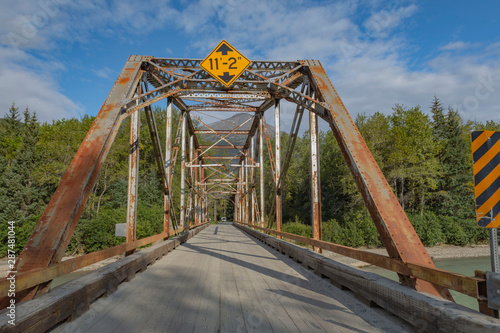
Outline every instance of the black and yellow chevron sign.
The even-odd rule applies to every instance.
[[[473,159],[473,167],[475,190],[476,214],[477,226],[489,228],[497,228],[500,224],[500,216],[497,215],[500,213],[500,132],[496,131],[475,131],[471,133],[471,139]]]

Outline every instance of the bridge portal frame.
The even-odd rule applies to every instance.
[[[398,273],[402,284],[448,299],[452,298],[447,288],[414,277],[409,267],[413,264],[435,270],[434,264],[425,249],[319,61],[307,60],[292,62],[254,61],[243,74],[230,88],[225,88],[199,67],[200,59],[171,59],[137,55],[130,56],[105,102],[16,263],[16,271],[21,274],[42,270],[59,265],[93,186],[121,123],[125,118],[141,110],[145,110],[157,157],[157,161],[165,192],[165,215],[164,232],[156,237],[166,239],[172,233],[172,167],[179,149],[178,145],[171,150],[172,139],[171,132],[172,120],[167,120],[167,138],[165,160],[162,156],[151,104],[168,98],[168,108],[174,105],[181,110],[183,125],[176,138],[182,137],[183,170],[186,165],[186,156],[190,156],[189,166],[199,165],[199,172],[195,178],[192,169],[183,184],[190,188],[189,200],[198,201],[198,206],[181,215],[180,226],[187,226],[194,218],[195,224],[208,221],[209,197],[215,198],[206,184],[227,172],[235,182],[235,214],[240,222],[264,227],[263,180],[263,144],[265,132],[264,113],[273,106],[278,125],[280,114],[279,102],[284,99],[297,105],[289,141],[282,162],[279,132],[276,138],[275,160],[268,142],[268,147],[275,174],[274,202],[269,215],[276,216],[278,237],[281,237],[281,191],[304,110],[310,112],[310,117],[319,117],[327,122],[335,136],[390,258],[402,263]],[[218,133],[212,130],[226,145],[204,146],[198,143],[190,112],[215,110],[254,113],[246,144],[239,147],[226,138],[234,132]],[[217,167],[203,166],[210,149],[232,149],[237,151],[232,160],[239,160],[240,169],[222,165]],[[319,178],[313,183],[315,240],[321,240]],[[48,290],[50,279],[20,292],[19,299],[30,299]],[[253,167],[260,167],[261,198],[260,207],[254,199],[257,195],[253,181]],[[259,138],[259,148],[250,149],[255,136]],[[259,150],[259,164],[254,154]],[[192,139],[191,146],[184,141]],[[269,219],[268,228],[274,222]],[[234,191],[227,191],[230,196]]]

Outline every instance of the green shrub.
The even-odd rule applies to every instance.
[[[422,215],[418,214],[408,214],[408,217],[424,246],[433,246],[444,242],[446,239],[444,236],[442,231],[440,218],[438,218],[434,213],[427,212]]]
[[[312,237],[312,227],[311,225],[307,225],[303,223],[296,217],[294,222],[288,222],[284,224],[282,230],[285,232],[310,238]]]
[[[325,241],[338,244],[342,244],[342,243],[344,239],[343,230],[338,221],[334,219],[331,219],[327,221],[322,223],[322,239]]]
[[[461,223],[463,230],[467,232],[468,236],[468,242],[474,244],[478,244],[486,242],[489,242],[489,233],[487,228],[479,227],[475,219],[465,219],[461,221]]]
[[[445,239],[445,243],[453,245],[461,245],[461,246],[469,244],[469,237],[459,221],[450,217],[441,216],[441,226]]]
[[[378,247],[382,246],[382,242],[381,242],[379,233],[373,221],[370,216],[364,215],[357,220],[356,223],[362,235],[365,244],[365,246]]]
[[[354,221],[349,221],[344,225],[342,229],[343,233],[343,242],[340,244],[352,247],[358,247],[363,246],[366,244],[364,239],[362,230],[359,228],[358,224]]]

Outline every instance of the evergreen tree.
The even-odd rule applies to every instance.
[[[40,162],[40,155],[37,145],[39,134],[39,124],[35,113],[31,114],[28,108],[24,112],[24,122],[21,127],[21,133],[16,135],[20,137],[21,145],[15,153],[15,157],[6,167],[0,180],[1,196],[4,201],[0,205],[0,209],[3,213],[3,218],[9,220],[20,220],[30,215],[39,213],[42,203],[40,203],[40,190],[34,180],[33,170]],[[16,116],[14,112],[10,112],[9,117],[9,125],[11,130],[17,128],[15,124]]]
[[[3,119],[2,125],[0,129],[0,154],[5,158],[5,162],[9,167],[12,161],[15,157],[17,152],[21,145],[21,131],[22,125],[20,119],[20,114],[14,102]]]
[[[419,211],[422,215],[425,209],[427,193],[436,188],[439,174],[439,162],[436,156],[436,150],[437,146],[432,137],[432,132],[433,128],[428,116],[421,111],[419,106],[408,109],[403,108],[402,106],[396,105],[394,112],[390,117],[390,130],[389,134],[390,142],[390,151],[387,157],[387,166],[386,173],[389,183],[393,184],[395,190],[403,209],[410,209],[414,211]]]
[[[432,117],[433,121],[433,135],[436,141],[439,141],[443,139],[445,135],[444,134],[446,125],[446,121],[445,117],[444,110],[440,101],[435,95],[431,108]]]
[[[442,157],[441,161],[444,173],[442,178],[443,188],[446,193],[446,200],[441,204],[443,205],[441,213],[449,216],[453,216],[463,218],[467,217],[469,218],[474,216],[474,200],[472,182],[472,169],[470,163],[470,157],[468,153],[468,143],[464,138],[462,128],[463,127],[462,120],[457,111],[449,108],[446,117],[445,145],[443,149]]]

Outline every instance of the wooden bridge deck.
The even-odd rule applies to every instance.
[[[93,303],[87,312],[75,320],[57,327],[53,332],[275,332],[405,332],[409,328],[376,309],[368,307],[350,294],[335,287],[327,280],[323,279],[285,256],[258,242],[237,228],[228,223],[212,225],[163,258],[128,282],[121,284],[116,292]]]

